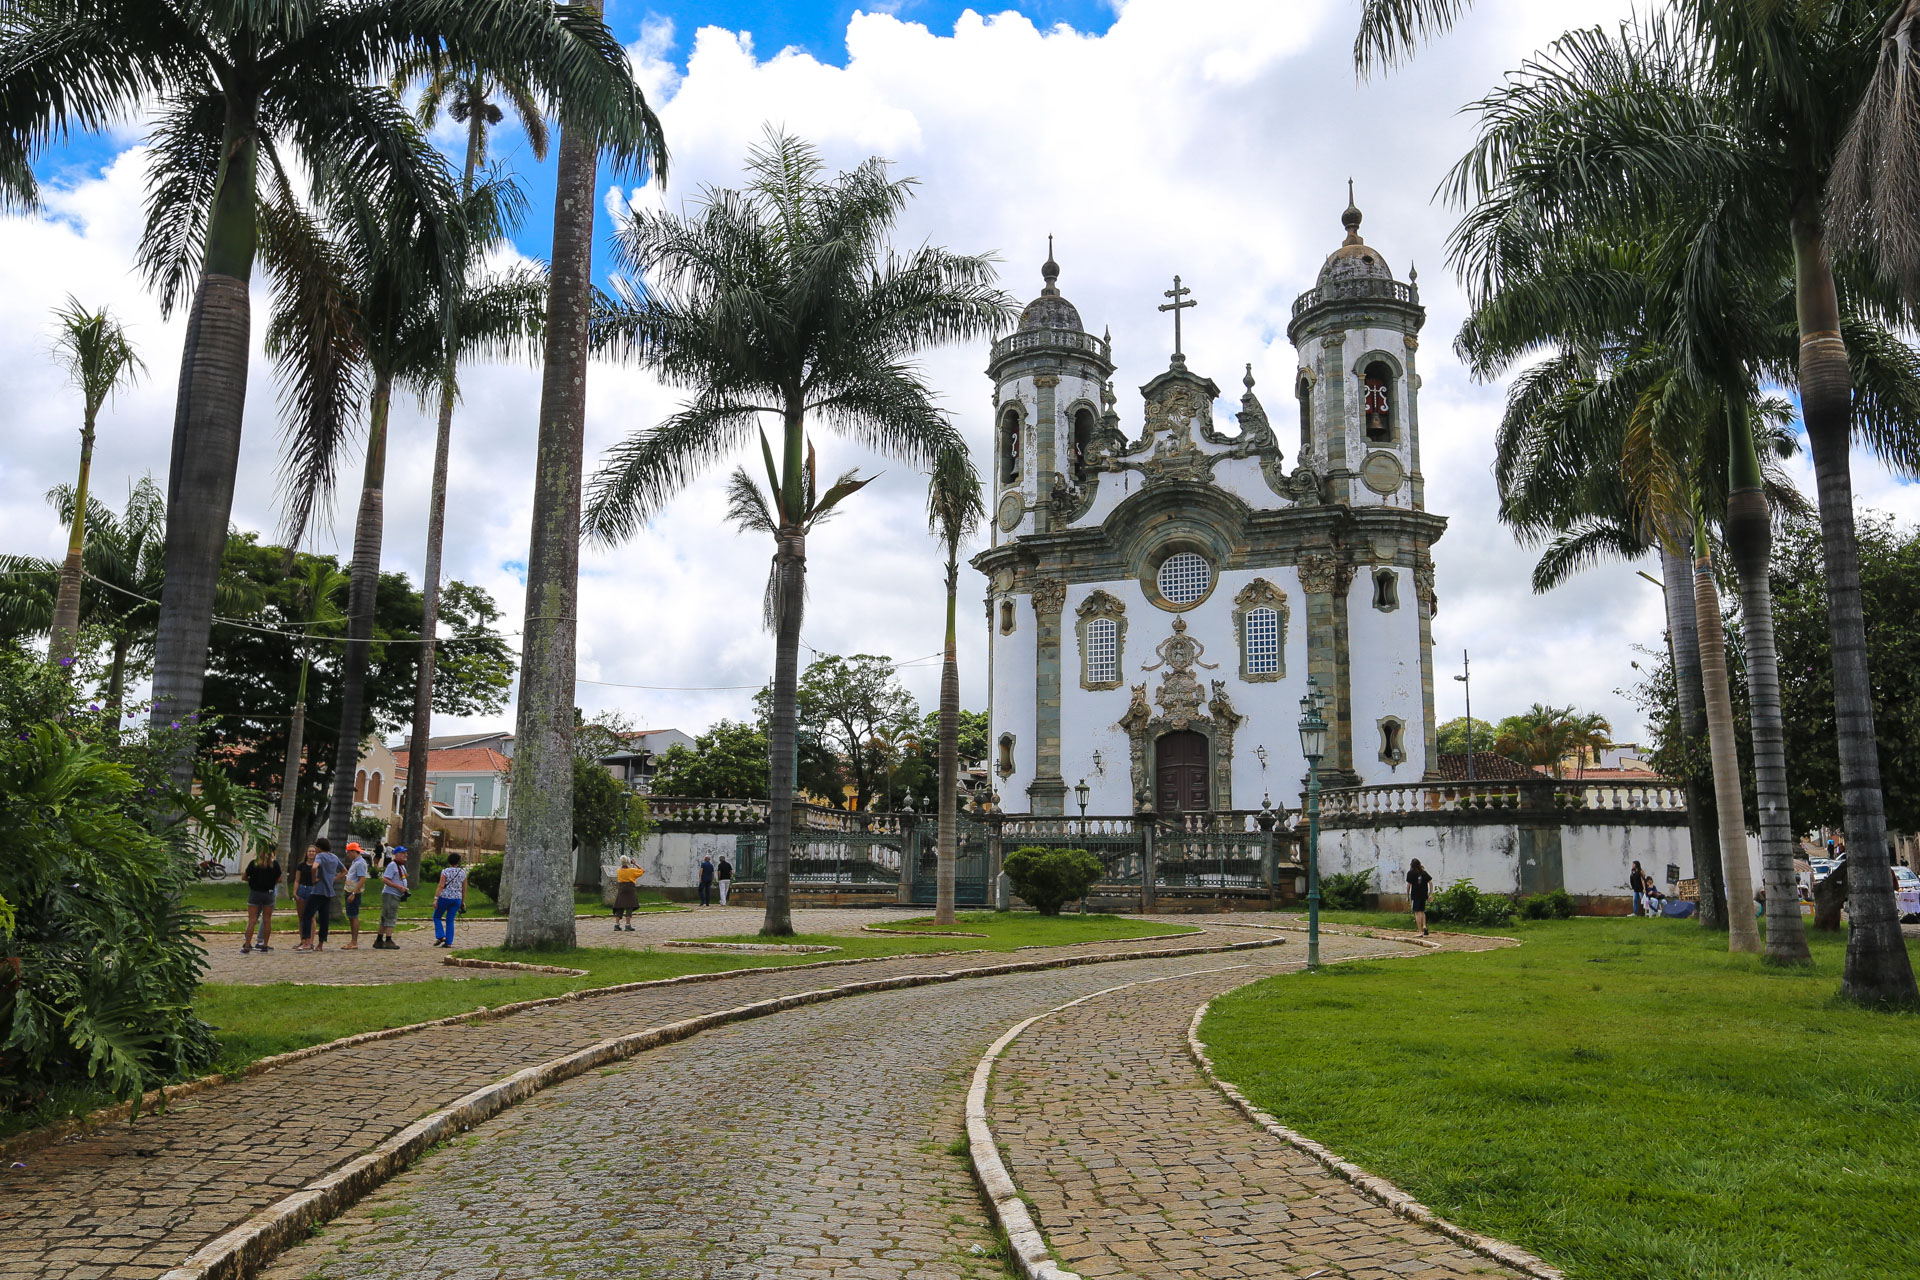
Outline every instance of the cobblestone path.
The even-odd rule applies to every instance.
[[[1203,1001],[1247,981],[1245,971],[1198,975],[1119,991],[1042,1018],[1011,1044],[996,1065],[988,1115],[1007,1167],[1063,1266],[1088,1278],[1318,1276],[1348,1280],[1454,1280],[1468,1275],[1512,1277],[1517,1274],[1383,1208],[1297,1151],[1257,1128],[1219,1094],[1191,1060],[1186,1038],[1193,1012]]]
[[[965,1084],[983,1049],[1011,1023],[1116,983],[1225,966],[1233,971],[1177,984],[1191,1007],[1207,993],[1301,964],[1303,948],[1289,946],[1234,955],[1135,961],[867,995],[723,1028],[551,1089],[432,1155],[278,1260],[267,1280],[539,1280],[619,1274],[645,1280],[743,1280],[784,1276],[940,1280],[1003,1276],[960,1140]],[[1405,944],[1341,938],[1325,944],[1331,957],[1410,950]],[[1141,1114],[1145,1095],[1116,1099],[1127,1113]],[[1253,1132],[1237,1115],[1227,1123]]]
[[[609,1037],[764,998],[893,974],[938,972],[1054,954],[1029,951],[966,957],[920,955],[851,966],[751,971],[719,981],[670,985],[541,1008],[492,1022],[462,1023],[334,1051],[201,1092],[134,1126],[116,1125],[19,1157],[24,1167],[0,1168],[0,1280],[91,1280],[94,1276],[151,1280],[217,1234],[473,1089]],[[1166,949],[1210,940],[1187,936],[1055,949],[1060,952]],[[965,1007],[970,984],[944,987],[939,1000]],[[1231,942],[1259,936],[1249,929],[1222,929],[1212,941]],[[1080,972],[1108,973],[1104,964]]]

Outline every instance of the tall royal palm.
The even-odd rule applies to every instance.
[[[324,560],[317,557],[308,559],[294,586],[296,612],[292,620],[299,629],[300,666],[295,701],[291,713],[279,802],[277,851],[287,869],[293,866],[300,775],[304,764],[304,741],[307,712],[307,693],[311,662],[311,641],[335,630],[346,617],[339,604],[350,588],[350,579]]]
[[[277,290],[267,343],[283,377],[289,442],[284,466],[289,545],[297,545],[316,507],[328,505],[339,454],[365,399],[367,434],[350,578],[347,644],[342,668],[341,729],[331,787],[330,838],[343,848],[349,834],[384,527],[384,488],[391,408],[395,388],[410,388],[424,395],[441,384],[449,329],[460,334],[465,347],[503,354],[525,348],[540,328],[544,281],[527,268],[495,277],[482,274],[478,259],[501,239],[518,206],[512,186],[489,182],[461,201],[446,174],[427,171],[416,193],[387,203],[323,176],[316,208],[308,209],[280,188],[263,214]]]
[[[78,478],[71,507],[69,545],[61,570],[49,642],[49,660],[57,664],[73,656],[80,620],[83,573],[83,550],[92,458],[98,414],[112,393],[124,382],[133,380],[145,369],[121,326],[103,309],[89,312],[71,296],[54,314],[59,326],[54,349],[84,399]]]
[[[949,449],[937,458],[929,483],[927,503],[929,526],[945,550],[946,623],[939,712],[937,865],[936,870],[936,922],[948,926],[955,922],[955,883],[958,833],[957,814],[959,691],[957,656],[957,601],[960,544],[976,533],[985,514],[980,478],[965,450]]]
[[[893,180],[878,158],[831,178],[814,147],[771,132],[749,155],[744,190],[706,190],[692,213],[635,215],[619,232],[620,257],[630,276],[617,284],[620,300],[599,330],[603,344],[693,395],[677,414],[615,447],[595,481],[585,517],[588,533],[607,542],[632,537],[699,471],[752,441],[761,422],[770,416],[781,426],[778,453],[762,439],[776,541],[770,602],[777,631],[769,742],[769,801],[764,933],[791,934],[789,868],[796,740],[796,692],[806,564],[806,525],[814,517],[807,429],[810,420],[925,468],[963,443],[911,361],[927,345],[988,338],[1011,319],[1011,300],[995,286],[990,258],[926,246],[902,257],[888,248],[888,235],[912,194],[913,180]]]
[[[1877,129],[1913,130],[1920,121],[1920,97],[1876,97],[1878,60],[1893,40],[1891,64],[1907,74],[1910,26],[1896,20],[1910,0],[1817,0],[1795,5],[1771,0],[1675,0],[1672,40],[1692,45],[1707,68],[1694,94],[1675,100],[1662,93],[1612,99],[1612,111],[1588,110],[1555,158],[1535,154],[1525,215],[1531,223],[1589,222],[1596,208],[1631,214],[1681,201],[1722,206],[1724,235],[1753,260],[1770,254],[1795,281],[1798,346],[1795,376],[1816,475],[1831,631],[1838,755],[1849,849],[1849,936],[1841,994],[1864,1004],[1914,1004],[1920,996],[1895,911],[1861,602],[1849,459],[1856,428],[1872,437],[1881,424],[1855,420],[1854,388],[1827,220],[1828,187],[1850,126],[1879,110]],[[1459,17],[1471,0],[1366,0],[1356,52],[1362,66],[1390,60]],[[1470,200],[1489,179],[1496,181],[1507,157],[1496,147],[1456,190]],[[1488,206],[1469,214],[1486,229],[1521,210]],[[1876,197],[1901,194],[1897,165]],[[1855,201],[1851,228],[1872,221]],[[1882,247],[1868,234],[1854,242],[1876,253]]]
[[[503,122],[510,111],[519,122],[534,160],[545,159],[549,137],[546,122],[533,90],[517,71],[498,72],[476,65],[447,65],[436,59],[403,67],[394,80],[398,90],[417,78],[423,79],[415,114],[422,128],[432,129],[443,114],[465,127],[465,147],[460,190],[463,200],[473,192],[477,175],[487,155],[489,131]],[[448,362],[442,376],[422,578],[422,636],[425,640],[417,669],[410,741],[405,767],[409,778],[425,777],[437,654],[437,628],[452,425],[458,393],[457,377],[461,346],[451,313],[446,318]],[[426,787],[409,787],[405,794],[400,843],[412,853],[416,873],[427,801]]]
[[[150,139],[155,169],[140,260],[169,310],[191,292],[168,485],[167,569],[154,672],[154,723],[181,719],[200,702],[212,610],[231,509],[241,432],[251,332],[248,289],[257,249],[256,178],[261,173],[328,166],[370,196],[407,190],[432,158],[392,92],[373,83],[399,61],[429,53],[491,65],[525,67],[528,81],[618,136],[647,112],[621,44],[593,13],[540,0],[337,0],[328,3],[266,4],[224,0],[21,0],[0,9],[0,198],[27,205],[36,198],[32,153],[71,130],[101,128],[159,105],[161,117]],[[185,756],[174,763],[175,780],[184,788],[193,767]]]

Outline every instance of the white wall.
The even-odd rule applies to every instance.
[[[639,885],[643,888],[697,888],[701,857],[711,857],[717,865],[723,855],[738,866],[738,836],[731,833],[651,832],[632,852],[645,872]],[[603,849],[603,885],[612,886],[619,856],[617,842]]]
[[[1359,565],[1348,598],[1354,766],[1364,785],[1417,782],[1425,772],[1424,705],[1420,664],[1419,607],[1412,572],[1397,568],[1399,607],[1389,612],[1373,608],[1375,566]],[[1380,758],[1379,718],[1394,715],[1404,722],[1405,761],[1396,768]]]
[[[1410,861],[1419,858],[1439,889],[1468,878],[1485,891],[1516,893],[1520,887],[1519,828],[1512,823],[1463,823],[1457,825],[1321,829],[1321,874],[1375,870],[1375,891],[1404,895],[1404,878]],[[1565,826],[1562,830],[1562,872],[1565,889],[1576,896],[1627,897],[1627,877],[1636,858],[1664,886],[1668,864],[1678,865],[1680,879],[1693,878],[1689,833],[1686,825],[1597,824]]]

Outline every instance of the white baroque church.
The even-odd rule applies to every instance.
[[[1413,278],[1403,283],[1360,234],[1361,212],[1350,203],[1343,216],[1347,235],[1291,310],[1299,443],[1291,460],[1256,393],[1249,363],[1233,431],[1214,424],[1218,385],[1189,367],[1179,340],[1180,308],[1193,305],[1177,276],[1170,296],[1176,346],[1168,366],[1144,383],[1138,427],[1126,425],[1118,408],[1110,341],[1087,333],[1077,310],[1056,287],[1061,268],[1048,255],[1042,292],[1024,310],[1018,330],[992,346],[994,401],[992,545],[971,562],[987,577],[992,768],[1001,811],[1059,816],[1077,813],[1076,787],[1086,783],[1089,814],[1205,812],[1299,805],[1306,769],[1296,728],[1310,677],[1322,693],[1331,730],[1321,780],[1331,786],[1421,781],[1434,758],[1432,548],[1446,521],[1425,511],[1420,457],[1416,352],[1424,314]]]

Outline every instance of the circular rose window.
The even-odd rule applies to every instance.
[[[1211,566],[1205,558],[1195,552],[1181,551],[1168,556],[1159,567],[1156,582],[1159,592],[1164,599],[1175,606],[1191,605],[1205,597],[1211,588]]]

